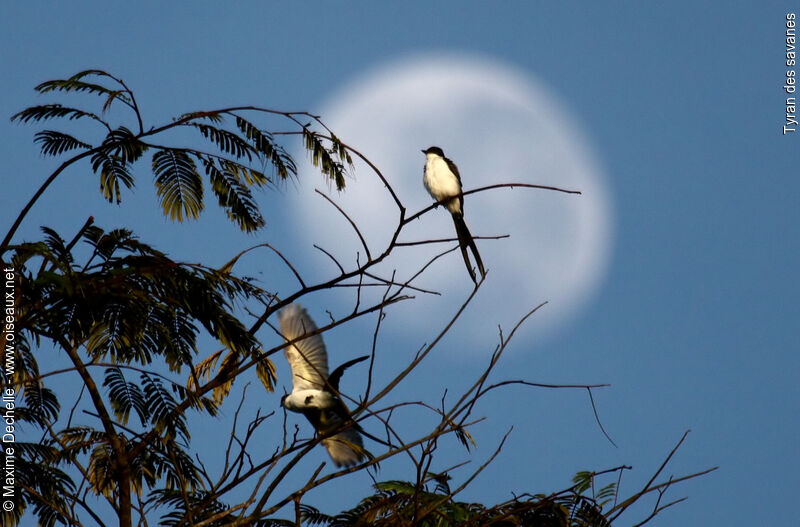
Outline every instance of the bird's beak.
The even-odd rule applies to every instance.
[[[423,153],[427,153],[426,152],[424,149],[420,151]]]

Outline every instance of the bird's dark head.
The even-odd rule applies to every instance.
[[[421,151],[425,154],[433,154],[437,155],[441,157],[444,157],[444,153],[442,149],[440,147],[436,146],[431,146],[426,149]]]
[[[284,393],[281,398],[280,402],[280,406],[285,407],[285,401],[288,396],[288,393]]]

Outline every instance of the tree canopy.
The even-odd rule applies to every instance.
[[[640,525],[676,502],[661,499],[674,484],[703,473],[658,480],[675,450],[642,490],[628,497],[618,496],[617,483],[629,466],[578,473],[571,488],[538,494],[525,489],[505,502],[491,505],[458,501],[458,496],[501,450],[503,444],[470,475],[455,482],[449,471],[435,471],[433,461],[444,437],[454,436],[468,455],[476,446],[469,429],[484,418],[475,415],[477,403],[486,395],[513,385],[587,390],[596,415],[591,391],[605,385],[542,385],[523,380],[488,381],[517,329],[542,306],[535,306],[501,337],[492,356],[476,369],[472,385],[449,401],[423,401],[400,383],[432,353],[483,284],[481,279],[450,320],[439,320],[439,333],[385,383],[373,383],[372,370],[379,358],[377,338],[385,312],[398,302],[413,302],[419,280],[430,263],[455,249],[455,240],[418,240],[431,249],[428,264],[387,276],[377,264],[391,260],[396,268],[407,266],[395,249],[404,226],[435,208],[436,204],[410,214],[392,189],[391,181],[363,154],[337,137],[317,115],[247,105],[186,113],[161,124],[146,123],[133,92],[124,81],[102,70],[85,70],[65,79],[42,82],[35,91],[53,96],[97,96],[94,107],[76,107],[53,103],[34,105],[12,116],[13,121],[32,124],[85,122],[93,127],[92,139],[46,128],[33,136],[42,153],[64,161],[48,175],[5,232],[0,251],[8,291],[2,381],[12,411],[16,440],[4,443],[5,468],[12,467],[10,507],[3,506],[2,524],[79,525],[141,525],[193,526],[252,525],[471,525],[606,526],[645,496],[655,496],[652,512]],[[298,281],[295,290],[279,295],[235,270],[253,247],[232,255],[221,268],[175,260],[125,227],[100,226],[89,216],[77,232],[65,233],[56,226],[42,226],[39,240],[18,240],[22,221],[34,221],[35,204],[57,178],[87,160],[105,201],[121,205],[136,182],[134,166],[149,162],[161,212],[172,221],[198,219],[209,191],[229,219],[244,232],[264,230],[266,222],[255,193],[290,178],[304,177],[288,150],[291,141],[303,148],[322,177],[343,192],[355,158],[361,159],[384,185],[397,208],[397,225],[385,247],[369,247],[346,211],[331,202],[353,228],[366,257],[348,266],[329,255],[339,271],[319,282],[306,282],[283,250],[264,243],[256,245],[274,251]],[[261,340],[259,332],[284,306],[340,286],[355,290],[358,300],[350,313],[333,315],[314,332],[320,334],[368,315],[375,319],[367,383],[359,396],[343,394],[352,408],[352,427],[367,422],[383,431],[380,446],[358,465],[323,473],[324,463],[311,473],[300,472],[297,464],[327,436],[304,438],[287,428],[284,414],[282,442],[254,449],[262,426],[279,426],[280,402],[245,423],[236,409],[226,445],[213,460],[201,458],[194,447],[196,418],[215,419],[228,397],[254,387],[233,391],[235,380],[253,370],[264,391],[273,392],[276,385],[275,357],[290,343]],[[329,516],[304,499],[310,490],[366,469],[374,475],[374,492],[352,508]],[[412,406],[434,417],[434,425],[411,436],[393,426],[395,416]],[[408,479],[380,481],[380,462],[400,455],[409,462]],[[482,192],[510,186],[570,193],[578,191],[511,182],[464,192]],[[80,383],[66,386],[52,382],[66,373],[78,375]],[[361,295],[368,288],[378,288],[380,295]],[[210,350],[201,337],[216,342]]]

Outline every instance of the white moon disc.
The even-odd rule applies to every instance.
[[[609,197],[601,172],[578,124],[552,95],[532,76],[493,61],[453,55],[427,55],[389,64],[353,80],[323,104],[319,114],[340,139],[368,157],[382,172],[410,215],[433,203],[421,183],[425,156],[419,151],[435,144],[458,165],[465,190],[498,183],[521,182],[581,190],[581,196],[521,188],[492,190],[465,196],[465,220],[474,236],[511,235],[505,239],[485,239],[477,242],[489,275],[455,332],[461,336],[496,337],[497,323],[506,329],[531,308],[547,299],[548,303],[523,330],[541,335],[567,322],[592,295],[606,272],[610,252],[611,228]],[[345,265],[365,258],[365,250],[346,219],[313,191],[315,184],[309,164],[300,164],[299,192],[290,192],[298,241],[322,246]],[[358,225],[374,257],[384,250],[396,226],[400,213],[385,188],[364,163],[357,162],[354,175],[343,192],[322,188]],[[415,292],[417,299],[393,309],[392,315],[402,317],[401,327],[434,330],[431,313],[451,315],[473,288],[459,251],[453,251],[434,262],[414,285],[441,293],[442,297]],[[452,243],[397,248],[395,256],[380,267],[384,275],[397,269],[396,282],[404,282],[434,254],[456,245]],[[454,227],[447,211],[440,207],[406,226],[398,239],[403,242],[454,237]],[[304,261],[316,271],[332,277],[338,270],[329,258],[318,252]],[[351,303],[354,291],[340,290]]]

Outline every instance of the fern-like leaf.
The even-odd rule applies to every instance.
[[[174,411],[177,406],[177,404],[171,395],[165,388],[159,379],[151,376],[146,373],[141,373],[141,380],[148,409],[149,409],[151,423],[155,426],[156,431],[165,433],[167,439],[173,439],[179,434],[183,439],[188,441],[189,437],[189,433],[185,418],[182,414],[178,415],[174,415]]]
[[[189,218],[197,219],[203,207],[203,190],[202,181],[192,158],[183,151],[175,149],[164,149],[154,153],[152,160],[152,165],[155,176],[155,183],[164,214],[175,220],[182,221]]]
[[[306,525],[332,525],[336,518],[332,516],[323,513],[314,507],[306,504],[300,504],[301,517]]]
[[[56,118],[66,118],[73,120],[83,118],[90,118],[102,124],[108,128],[111,128],[106,122],[93,113],[74,108],[65,107],[60,104],[48,104],[33,106],[25,109],[12,116],[10,120],[25,123],[32,121],[36,122]]]
[[[130,189],[134,184],[134,180],[126,164],[120,157],[112,155],[105,150],[100,150],[91,157],[93,171],[100,174],[100,189],[102,194],[109,202],[119,204],[121,201],[121,184]]]
[[[101,85],[84,81],[74,78],[69,79],[45,81],[34,88],[38,93],[44,93],[56,91],[77,92],[86,92],[99,95],[109,95],[115,91]]]
[[[252,144],[256,151],[264,161],[270,163],[273,167],[279,179],[287,179],[290,175],[294,176],[297,172],[296,166],[293,159],[285,151],[280,145],[276,144],[272,135],[268,132],[260,130],[253,124],[240,116],[236,116],[236,125]],[[267,183],[266,177],[262,184]]]
[[[50,253],[42,256],[56,265],[58,268],[68,270],[73,261],[73,257],[71,253],[67,248],[65,242],[57,232],[49,227],[44,226],[40,228],[45,235],[45,243]]]
[[[236,134],[224,129],[201,123],[191,122],[189,125],[198,129],[203,136],[214,143],[222,151],[238,158],[246,158],[250,161],[252,161],[254,150],[250,144]]]
[[[268,392],[273,392],[274,390],[277,379],[275,365],[266,357],[263,358],[256,363],[256,372],[259,379]],[[256,350],[258,353],[260,350]]]
[[[266,158],[270,158],[274,149],[273,140],[272,136],[268,132],[264,132],[260,130],[254,125],[240,116],[236,116],[236,125],[252,143],[254,147],[259,153],[263,154]]]
[[[426,474],[426,478],[435,482],[434,491],[435,493],[447,496],[450,495],[451,491],[449,484],[451,477],[446,473],[437,473],[429,472]]]
[[[122,371],[119,367],[107,368],[103,385],[109,389],[109,397],[114,414],[123,424],[127,424],[131,410],[134,410],[138,415],[143,427],[148,417],[147,406],[145,403],[144,395],[138,385],[126,381]]]
[[[210,181],[212,190],[217,197],[219,204],[226,212],[229,218],[237,223],[241,229],[247,232],[251,232],[263,226],[264,220],[260,213],[257,205],[249,189],[243,184],[239,175],[241,171],[247,169],[234,163],[225,161],[221,162],[221,167],[218,167],[214,160],[203,158],[204,167]]]
[[[88,477],[91,490],[98,495],[103,495],[110,498],[116,489],[114,474],[116,464],[114,460],[114,452],[110,445],[106,443],[96,445],[90,456],[88,470]]]
[[[304,128],[303,133],[306,149],[311,155],[311,159],[314,166],[320,168],[323,174],[335,183],[337,190],[341,191],[345,186],[345,169],[343,163],[334,159],[330,152],[326,149],[319,137],[311,130]]]
[[[99,443],[105,441],[106,437],[105,433],[97,431],[89,427],[79,426],[81,427],[73,427],[62,430],[58,433],[59,441],[64,446],[60,453],[60,457],[67,459],[73,459],[75,455],[84,454],[90,449]]]
[[[139,159],[148,148],[132,131],[123,126],[109,132],[103,142],[103,147],[107,152],[116,157],[126,164],[130,164]]]
[[[187,388],[191,390],[197,390],[199,387],[199,381],[206,381],[210,379],[211,373],[222,355],[223,350],[219,350],[195,365],[194,364],[193,373],[187,380]]]
[[[224,116],[217,112],[209,112],[204,111],[200,112],[192,112],[180,115],[173,120],[180,121],[192,121],[198,119],[206,119],[214,123],[219,124],[224,123]]]
[[[390,480],[388,481],[378,482],[374,484],[375,489],[379,491],[379,492],[405,494],[414,494],[416,491],[416,486],[408,482],[397,480]]]
[[[58,399],[53,391],[45,387],[38,381],[34,381],[24,385],[24,398],[26,407],[16,407],[16,415],[19,420],[31,422],[43,428],[56,421],[60,407]]]
[[[223,383],[215,387],[212,392],[213,399],[217,404],[221,403],[228,394],[229,394],[235,379],[233,372],[238,364],[237,356],[230,351],[222,360],[217,375],[226,380]]]
[[[194,463],[192,457],[183,450],[174,442],[171,442],[165,447],[169,450],[166,452],[158,452],[158,455],[154,462],[157,473],[165,477],[165,489],[170,490],[193,491],[201,485],[200,471]]]
[[[88,149],[92,146],[83,142],[67,134],[61,132],[49,130],[45,130],[35,134],[34,143],[41,143],[41,152],[45,155],[49,155],[53,156],[62,154],[65,152],[79,148]]]
[[[61,79],[46,81],[35,87],[35,90],[40,93],[44,93],[57,91],[74,92],[84,92],[107,97],[103,107],[104,113],[116,99],[133,108],[133,102],[127,89],[112,89],[97,83],[89,82],[82,79],[89,76],[110,78],[119,83],[116,78],[104,71],[95,69],[91,69],[82,71],[67,79]]]
[[[579,495],[582,494],[591,487],[594,476],[593,472],[585,471],[580,471],[575,474],[572,479],[574,484],[573,488],[575,493]]]

